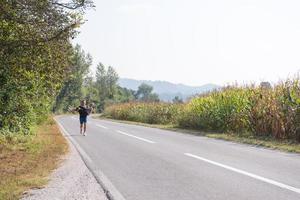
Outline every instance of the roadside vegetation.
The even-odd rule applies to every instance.
[[[90,59],[89,56],[84,57],[85,61],[81,62],[83,52],[79,46],[72,46],[71,41],[78,33],[77,29],[84,21],[83,17],[85,10],[93,7],[93,3],[88,0],[12,0],[8,1],[1,1],[0,10],[0,134],[0,199],[18,199],[24,191],[31,188],[40,187],[46,183],[46,177],[57,164],[59,159],[67,150],[67,146],[64,140],[51,117],[51,111],[59,104],[57,97],[65,86],[76,79],[79,85],[82,77],[86,76]],[[79,77],[76,73],[81,73]]]
[[[120,87],[117,82],[119,77],[113,66],[106,66],[101,63],[97,65],[95,76],[90,73],[93,58],[78,45],[72,45],[71,40],[77,36],[79,27],[84,23],[84,13],[90,8],[94,7],[93,2],[89,0],[14,0],[1,2],[0,9],[0,134],[0,199],[16,199],[23,191],[33,187],[41,187],[46,181],[45,177],[57,164],[59,155],[66,153],[66,145],[53,121],[49,116],[53,113],[65,113],[72,107],[78,106],[80,100],[85,99],[94,112],[104,112],[105,116],[115,119],[167,126],[188,129],[193,129],[217,133],[215,137],[231,138],[239,136],[250,139],[265,138],[271,141],[276,140],[280,142],[285,141],[288,147],[300,144],[300,86],[299,79],[288,80],[271,87],[267,86],[259,87],[251,86],[247,87],[233,86],[225,88],[196,97],[185,103],[179,97],[175,97],[172,103],[160,102],[158,95],[153,92],[153,87],[146,84],[141,84],[136,91]]]
[[[278,83],[272,87],[269,85],[253,86],[230,86],[198,96],[185,103],[147,103],[135,102],[124,104],[119,104],[108,106],[104,112],[104,116],[115,119],[140,122],[154,124],[171,125],[174,127],[204,131],[211,133],[218,133],[210,135],[218,138],[229,139],[235,137],[249,138],[248,143],[250,143],[250,139],[256,139],[268,141],[284,142],[288,145],[299,145],[300,139],[300,83],[298,77],[297,78]]]
[[[112,66],[105,66],[99,62],[95,75],[89,73],[93,58],[78,45],[73,45],[70,41],[79,34],[78,29],[84,22],[84,15],[87,10],[94,7],[93,2],[89,0],[13,0],[1,2],[0,9],[0,120],[0,199],[17,199],[22,192],[33,187],[39,187],[47,182],[45,178],[56,165],[58,157],[66,152],[66,145],[62,137],[58,135],[58,131],[51,119],[47,120],[52,113],[66,113],[71,108],[79,105],[80,100],[87,99],[88,106],[92,107],[94,112],[102,112],[105,106],[117,103],[122,103],[140,99],[144,101],[158,101],[158,96],[152,92],[152,87],[144,84],[140,86],[139,90],[135,91],[120,87],[117,83],[118,75]]]
[[[28,135],[33,133],[32,127],[44,120],[49,113],[58,94],[67,80],[72,79],[74,72],[72,69],[76,62],[76,56],[78,53],[78,48],[73,47],[70,40],[78,35],[77,28],[84,22],[83,18],[84,10],[93,6],[91,1],[85,0],[67,0],[69,1],[51,0],[14,0],[10,1],[2,1],[0,8],[0,86],[0,135],[13,134],[19,134]]]
[[[113,67],[109,66],[107,67],[100,63],[97,65],[95,77],[89,73],[89,68],[91,64],[91,57],[83,51],[78,45],[75,49],[77,53],[73,58],[75,64],[71,69],[73,72],[71,78],[67,79],[59,93],[54,104],[53,111],[56,113],[67,113],[70,107],[78,106],[81,99],[86,99],[88,106],[92,108],[93,112],[99,113],[103,112],[104,108],[110,105],[121,103],[126,103],[134,101],[145,102],[159,102],[159,98],[157,94],[153,92],[153,87],[146,84],[142,84],[138,87],[137,91],[120,87],[118,83],[119,76]]]
[[[35,134],[30,136],[18,135],[12,134],[4,136],[0,134],[0,199],[8,199],[10,200],[19,199],[23,192],[29,189],[43,187],[47,182],[49,173],[56,168],[60,161],[62,156],[68,151],[68,146],[65,139],[60,133],[58,127],[53,119],[51,117],[35,128]]]

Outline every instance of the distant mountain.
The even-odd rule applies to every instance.
[[[178,96],[185,100],[189,97],[194,95],[199,94],[219,88],[220,86],[213,84],[207,84],[200,86],[190,86],[182,84],[175,84],[170,82],[164,81],[157,81],[143,80],[139,80],[124,78],[120,78],[119,81],[119,85],[126,88],[130,89],[137,90],[139,85],[143,83],[150,85],[154,88],[154,92],[158,94],[161,100],[166,101],[172,101],[172,99],[176,96]]]

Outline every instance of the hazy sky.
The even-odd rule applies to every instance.
[[[85,51],[90,53],[94,60],[93,70],[99,62],[113,66],[121,77],[152,80],[165,80],[177,83],[183,83],[191,85],[199,85],[207,83],[225,84],[234,82],[269,81],[276,81],[296,74],[300,68],[300,0],[94,0],[97,10],[89,10],[86,16],[87,22],[80,28],[81,33],[74,42],[81,44]]]

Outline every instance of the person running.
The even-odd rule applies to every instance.
[[[79,113],[80,129],[80,134],[84,134],[82,135],[86,136],[86,129],[87,117],[90,113],[91,111],[92,110],[87,107],[86,102],[87,101],[83,100],[80,102],[80,106],[79,106],[73,110],[76,111]]]

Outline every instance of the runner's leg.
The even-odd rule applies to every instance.
[[[86,121],[83,125],[84,130],[84,134],[86,131]]]

